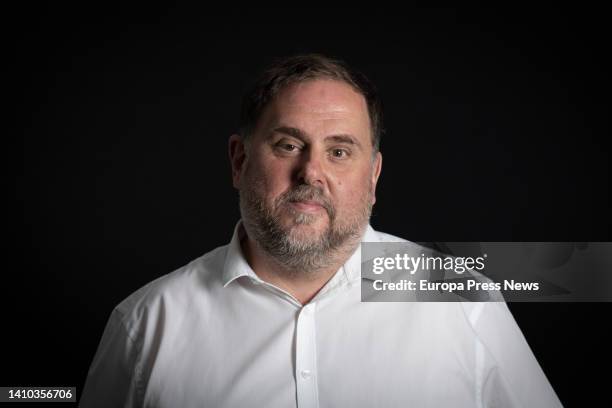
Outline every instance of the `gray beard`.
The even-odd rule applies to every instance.
[[[355,249],[371,214],[370,196],[361,203],[362,210],[344,225],[337,225],[337,219],[335,209],[325,198],[321,190],[309,185],[301,185],[285,193],[276,200],[273,209],[268,208],[264,201],[256,191],[256,186],[248,184],[240,192],[240,207],[244,225],[247,233],[260,247],[291,275],[313,275],[318,271],[327,269],[336,264],[340,257],[346,256]],[[280,218],[275,212],[282,207],[293,215],[293,223],[307,225],[313,223],[316,219],[316,215],[296,211],[290,207],[290,202],[300,200],[316,200],[322,204],[328,214],[329,220],[329,226],[319,239],[313,240],[305,240],[291,235],[290,231],[283,228]]]

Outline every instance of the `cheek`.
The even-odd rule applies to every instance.
[[[370,179],[364,176],[365,177],[347,178],[339,179],[335,184],[335,194],[339,202],[346,205],[347,208],[353,208],[358,203],[362,202],[367,196],[370,190]]]
[[[287,170],[277,162],[268,160],[258,162],[253,161],[252,166],[248,166],[246,171],[248,176],[244,182],[249,183],[256,186],[256,187],[270,202],[288,189],[290,184],[290,175]]]

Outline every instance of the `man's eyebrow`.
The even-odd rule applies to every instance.
[[[343,143],[358,146],[356,147],[361,147],[361,145],[357,139],[351,135],[347,134],[340,134],[336,135],[333,135],[326,137],[326,140],[330,140],[336,143]]]
[[[335,143],[343,143],[347,144],[354,145],[360,148],[362,147],[359,141],[353,136],[349,134],[339,134],[335,135],[325,136],[325,141],[331,141]],[[305,132],[297,128],[285,126],[281,126],[274,129],[272,133],[281,133],[298,138],[302,140],[307,140],[309,139]]]
[[[273,129],[272,133],[282,133],[301,139],[307,139],[307,137],[305,133],[299,129],[297,128],[285,126],[281,126],[274,129]]]

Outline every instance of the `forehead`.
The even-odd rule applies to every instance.
[[[354,133],[356,137],[362,137],[369,138],[370,132],[369,116],[366,102],[364,97],[349,85],[341,81],[326,79],[317,79],[291,84],[284,88],[275,96],[262,113],[259,124],[265,128],[281,125],[298,127],[306,131],[321,132],[335,132],[340,131]]]

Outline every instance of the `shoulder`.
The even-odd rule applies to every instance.
[[[403,244],[399,246],[400,248],[414,254],[427,253],[432,252],[432,249],[419,243],[408,240],[398,236],[373,229],[371,226],[368,226],[366,232],[363,242],[386,243],[392,243]]]
[[[375,230],[372,226],[368,225],[367,229],[365,234],[364,241],[369,242],[410,242],[403,238],[387,233],[380,231]]]
[[[195,296],[205,297],[215,286],[220,284],[223,267],[228,245],[217,248],[197,258],[183,266],[146,284],[131,294],[117,305],[114,310],[130,335],[138,335],[133,331],[137,330],[138,323],[154,316],[162,316],[171,311],[181,310],[189,307]]]

